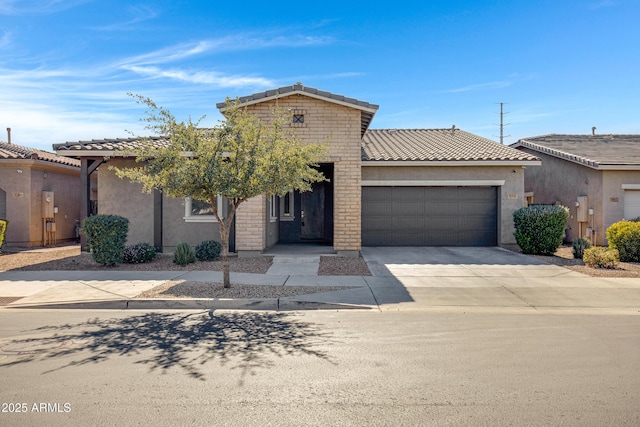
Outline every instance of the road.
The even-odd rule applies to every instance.
[[[262,426],[337,425],[640,425],[640,316],[601,314],[548,314],[450,311],[445,308],[435,311],[312,311],[281,313],[270,312],[192,311],[175,312],[54,310],[0,310],[0,402],[0,426],[44,425],[258,425]]]

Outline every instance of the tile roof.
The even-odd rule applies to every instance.
[[[140,147],[140,144],[143,138],[110,138],[112,139],[95,139],[88,141],[68,142],[60,144],[54,144],[53,148],[58,152],[70,152],[63,155],[72,155],[73,152],[78,152],[82,151],[84,156],[89,152],[95,151],[98,156],[98,152],[109,152],[120,151],[125,152],[134,150]],[[144,138],[144,139],[151,142],[158,147],[162,147],[167,145],[169,141],[166,137],[154,136]]]
[[[511,147],[525,147],[536,151],[582,164],[596,169],[600,168],[633,167],[640,167],[640,135],[626,135],[622,134],[604,135],[579,135],[552,134],[521,139]]]
[[[361,117],[361,133],[364,134],[369,127],[375,113],[380,106],[359,100],[305,86],[301,82],[296,84],[262,92],[251,94],[253,95],[243,96],[238,98],[241,104],[245,104],[249,105],[291,95],[300,94],[309,96],[353,107],[362,110]],[[217,108],[224,112],[226,105],[224,101],[216,104]]]
[[[27,159],[39,160],[71,166],[80,167],[80,162],[79,160],[61,156],[53,153],[41,150],[25,147],[18,145],[0,142],[0,162],[4,159],[16,160],[18,159],[22,160]]]
[[[538,161],[537,157],[473,134],[454,128],[446,129],[369,129],[362,140],[362,161],[508,161]]]

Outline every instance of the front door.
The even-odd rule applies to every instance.
[[[301,232],[300,236],[302,240],[320,240],[325,238],[324,229],[325,197],[324,182],[312,184],[312,190],[300,194],[301,198],[300,208],[301,228]]]

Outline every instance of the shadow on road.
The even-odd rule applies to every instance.
[[[174,367],[182,368],[192,378],[206,380],[202,369],[206,363],[215,361],[241,371],[240,385],[248,374],[253,374],[256,370],[273,366],[273,357],[298,356],[313,356],[333,363],[326,352],[317,347],[331,341],[331,334],[317,325],[295,319],[295,315],[283,313],[218,313],[208,311],[188,314],[152,313],[120,319],[96,319],[81,323],[42,327],[31,331],[38,334],[38,338],[15,340],[1,345],[0,354],[17,356],[15,360],[4,360],[0,367],[4,367],[42,360],[69,358],[75,359],[54,370],[85,364],[99,363],[115,356],[134,357],[137,364],[147,365],[151,371],[165,371]],[[42,336],[43,331],[52,335]]]

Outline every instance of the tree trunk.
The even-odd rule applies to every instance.
[[[229,261],[229,241],[230,227],[224,226],[220,226],[222,250],[221,251],[222,262],[223,278],[223,284],[224,288],[230,288],[231,286],[230,282]]]

